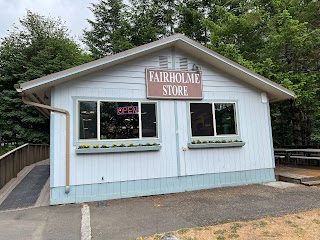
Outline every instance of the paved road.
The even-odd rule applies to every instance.
[[[89,203],[91,221],[92,239],[128,240],[161,232],[170,231],[185,227],[205,226],[229,221],[257,219],[266,216],[278,216],[286,214],[320,207],[320,188],[312,188],[299,185],[292,188],[280,189],[262,185],[250,185],[252,186],[233,187],[151,197],[116,200],[94,203]],[[9,212],[0,212],[0,239],[53,239],[72,239],[81,239],[81,204],[45,207]]]

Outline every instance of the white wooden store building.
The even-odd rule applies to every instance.
[[[39,111],[50,117],[50,182],[51,204],[69,203],[112,199],[180,192],[219,187],[275,181],[273,149],[269,103],[294,98],[294,93],[279,85],[206,48],[183,35],[178,34],[173,36],[60,72],[24,83],[17,90],[23,94],[25,103],[36,105]]]

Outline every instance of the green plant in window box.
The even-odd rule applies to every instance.
[[[192,144],[196,144],[196,141],[194,140],[191,141]]]
[[[160,144],[155,142],[151,145],[155,146],[159,146]]]
[[[99,145],[98,144],[94,144],[93,147],[94,148],[99,148]]]
[[[90,144],[80,144],[78,148],[79,148],[79,149],[90,148]]]
[[[142,144],[138,144],[137,146],[144,146]]]
[[[233,141],[235,142],[243,142],[241,140],[237,139],[235,140]]]
[[[121,147],[125,147],[125,143],[122,143],[118,146]]]
[[[106,144],[105,144],[100,147],[102,148],[108,148],[110,147]]]
[[[227,143],[227,141],[225,140],[220,141],[223,143]]]
[[[210,140],[209,139],[209,143],[214,143],[214,141]]]
[[[148,142],[146,145],[147,146],[152,146],[152,144]]]
[[[221,143],[223,141],[218,140],[216,141],[214,142],[216,143]]]
[[[234,140],[230,139],[229,138],[228,143],[232,143],[233,141]]]
[[[117,144],[112,144],[111,148],[112,147],[113,148],[117,147]]]
[[[132,143],[131,143],[127,146],[132,147],[136,146]]]
[[[206,140],[202,140],[201,143],[204,144],[208,142]]]
[[[197,144],[201,144],[202,143],[201,140],[198,139],[196,142]]]

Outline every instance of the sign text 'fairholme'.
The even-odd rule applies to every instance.
[[[201,72],[191,71],[172,70],[158,69],[146,69],[147,98],[172,99],[203,99],[202,86],[202,79]]]

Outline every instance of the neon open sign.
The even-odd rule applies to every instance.
[[[123,115],[132,114],[136,114],[140,113],[138,111],[138,106],[123,106],[119,107],[118,105],[117,110],[117,115]]]

